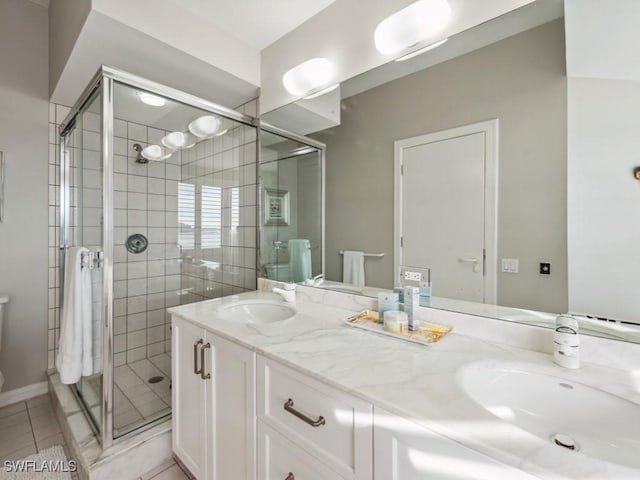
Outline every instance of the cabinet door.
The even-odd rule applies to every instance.
[[[212,334],[207,334],[207,343],[211,344],[211,351],[205,355],[212,359],[211,366],[207,368],[207,372],[211,372],[212,378],[206,381],[208,393],[207,404],[213,415],[208,421],[209,431],[208,436],[209,480],[223,480],[232,479],[255,480],[255,353]]]
[[[200,364],[200,348],[204,342],[204,330],[173,316],[172,337],[172,405],[173,409],[172,422],[172,443],[173,451],[197,479],[205,479],[206,458],[205,435],[206,431],[205,402],[205,385],[200,375],[195,373],[196,361]]]
[[[375,407],[374,416],[374,475],[375,479],[394,480],[495,480],[499,479],[520,480],[535,480],[536,477],[500,463],[486,456],[439,435],[418,425]]]

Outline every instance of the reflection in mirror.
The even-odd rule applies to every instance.
[[[267,125],[260,131],[261,161],[259,169],[261,203],[260,248],[260,267],[263,277],[281,281],[314,283],[314,279],[324,271],[323,208],[323,145],[317,142],[304,143],[268,130]]]
[[[298,132],[326,144],[326,251],[325,286],[345,282],[343,250],[386,254],[364,260],[365,290],[348,284],[341,288],[368,294],[398,286],[398,270],[402,264],[432,269],[432,307],[548,326],[557,312],[581,315],[583,332],[633,340],[640,313],[632,304],[639,282],[637,250],[632,248],[633,231],[638,232],[637,215],[620,215],[638,202],[637,182],[633,183],[633,159],[624,157],[614,175],[602,146],[626,153],[639,142],[627,133],[632,111],[640,108],[639,81],[617,82],[600,73],[602,80],[572,78],[566,73],[583,59],[578,41],[588,32],[599,34],[581,24],[586,17],[579,1],[542,0],[451,38],[442,46],[405,62],[385,65],[340,84],[339,125],[321,129],[309,128],[314,122],[306,121]],[[287,106],[262,116],[265,121],[295,129],[295,122],[286,123],[287,114],[300,106]],[[625,280],[623,286],[615,279],[618,271]],[[604,223],[593,215],[608,217]],[[615,96],[614,107],[606,103]]]

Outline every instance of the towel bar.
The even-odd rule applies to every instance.
[[[366,257],[378,257],[376,258],[384,257],[385,253],[364,253],[363,255]],[[340,255],[344,255],[344,250],[340,250],[339,253]]]

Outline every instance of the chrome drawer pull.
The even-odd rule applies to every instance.
[[[289,472],[288,476],[283,480],[295,480],[295,477],[293,473],[291,472]]]
[[[326,423],[324,416],[319,416],[317,420],[313,420],[302,413],[298,411],[293,408],[294,404],[293,400],[290,397],[284,405],[284,409],[298,418],[302,420],[306,423],[314,427],[318,427]]]
[[[202,344],[203,343],[203,339],[199,339],[199,340],[195,342],[193,346],[194,360],[194,374],[198,375],[201,374],[202,367],[198,370],[198,346]]]
[[[209,343],[208,343],[203,346],[202,346],[200,351],[201,355],[200,359],[201,361],[201,365],[200,374],[202,379],[204,380],[212,378],[210,373],[205,373],[205,350],[211,348],[211,344]]]

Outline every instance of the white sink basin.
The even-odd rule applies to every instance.
[[[231,303],[223,306],[218,309],[217,314],[223,320],[247,323],[272,323],[287,320],[295,316],[296,311],[292,306],[288,305],[281,301],[264,300],[260,299],[256,300],[247,300]]]
[[[458,374],[458,383],[468,396],[494,415],[530,433],[570,451],[578,451],[595,458],[640,469],[640,405],[604,391],[578,383],[549,375],[529,372],[515,368],[501,367],[481,368],[462,368]]]

